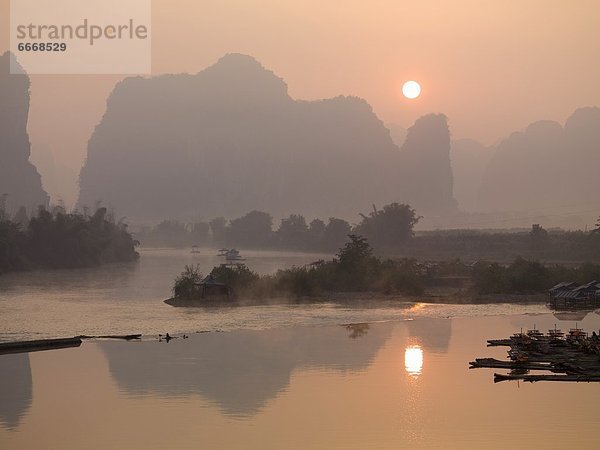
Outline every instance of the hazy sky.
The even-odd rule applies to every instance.
[[[600,105],[600,25],[600,1],[590,0],[494,0],[414,1],[391,0],[299,1],[153,0],[153,73],[199,72],[229,51],[251,54],[287,82],[292,98],[315,99],[345,94],[364,97],[384,122],[394,122],[408,128],[419,115],[430,112],[446,113],[454,138],[471,137],[489,144],[537,119],[551,119],[563,122],[577,106]],[[34,152],[51,150],[58,160],[78,170],[84,157],[87,139],[103,113],[106,98],[119,77],[81,76],[32,76],[32,105],[29,128]],[[0,0],[0,52],[8,48],[8,0]],[[406,79],[418,80],[423,86],[422,97],[411,101],[404,99],[399,90]]]

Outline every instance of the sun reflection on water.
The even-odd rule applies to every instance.
[[[417,345],[411,345],[405,349],[405,368],[408,374],[414,377],[418,376],[422,373],[423,363],[423,351],[421,347]]]

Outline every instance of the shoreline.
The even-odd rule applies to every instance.
[[[234,299],[191,299],[172,297],[163,301],[172,307],[190,307],[195,308],[199,307],[240,306],[260,306],[290,304],[299,304],[303,305],[333,303],[342,304],[369,303],[375,305],[383,303],[389,304],[393,302],[400,303],[424,303],[457,305],[508,304],[545,304],[548,296],[544,294],[486,294],[482,295],[470,293],[458,292],[438,295],[432,293],[415,296],[400,294],[388,294],[370,291],[363,292],[334,292],[316,296],[288,297],[277,297],[266,299],[261,299],[242,297]]]

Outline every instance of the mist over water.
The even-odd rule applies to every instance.
[[[412,319],[419,317],[451,317],[522,313],[538,313],[547,311],[544,305],[455,305],[408,303],[403,301],[331,303],[297,305],[286,302],[266,306],[186,308],[175,308],[162,302],[170,297],[174,278],[186,264],[198,264],[206,274],[220,261],[215,251],[207,249],[198,254],[191,254],[189,250],[157,249],[142,249],[139,262],[106,265],[99,268],[51,271],[47,270],[3,275],[0,279],[0,313],[3,323],[0,340],[13,340],[88,335],[126,334],[139,333],[154,336],[159,334],[204,331],[281,328],[302,325],[318,325]],[[244,251],[247,264],[260,273],[272,273],[277,269],[310,263],[324,255],[280,252]]]

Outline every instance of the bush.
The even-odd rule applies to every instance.
[[[258,274],[252,271],[244,264],[240,264],[233,267],[229,266],[217,266],[212,269],[211,274],[213,276],[220,282],[226,284],[235,291],[246,289],[252,285],[260,278]]]
[[[176,279],[172,290],[175,297],[191,299],[199,295],[198,284],[203,280],[203,276],[198,265],[195,266],[191,265],[186,265],[184,270]]]
[[[78,213],[66,213],[62,207],[56,207],[51,212],[41,207],[36,216],[32,217],[25,227],[26,217],[17,222],[4,219],[0,222],[0,271],[20,270],[34,268],[74,268],[95,266],[105,263],[121,261],[133,261],[139,256],[135,250],[136,244],[124,223],[115,221],[113,215],[108,213],[106,208],[100,208],[91,216]]]

